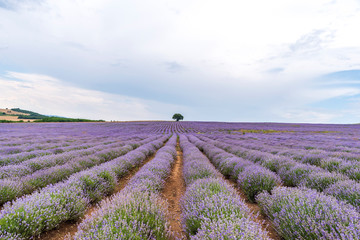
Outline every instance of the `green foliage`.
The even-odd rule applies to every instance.
[[[172,118],[173,119],[177,121],[182,120],[185,118],[179,113],[175,113]]]
[[[25,110],[18,108],[14,108],[10,110],[14,111],[19,112],[27,114],[30,114],[28,115],[19,115],[18,119],[41,119],[46,117],[47,116],[38,113],[26,110]]]
[[[255,202],[256,195],[263,191],[269,192],[281,182],[277,175],[270,171],[266,169],[259,168],[255,168],[252,166],[247,166],[244,170],[238,177],[238,185],[244,192],[246,196],[250,202]]]
[[[0,120],[0,123],[19,123],[19,121],[3,120]]]
[[[14,199],[19,196],[21,196],[21,188],[17,187],[14,187],[10,185],[8,186],[5,185],[0,188],[0,195],[1,197],[0,204],[3,204],[9,201]]]
[[[33,121],[36,122],[104,122],[104,120],[93,120],[76,118],[72,118],[54,117],[45,117],[45,118]]]
[[[77,179],[77,183],[84,192],[86,196],[90,199],[91,202],[97,202],[101,200],[103,196],[108,194],[114,191],[117,180],[116,176],[110,172],[106,170],[102,170],[102,171],[95,173],[96,172],[91,172],[85,173]]]

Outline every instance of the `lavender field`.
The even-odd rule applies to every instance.
[[[269,123],[174,122],[148,122],[64,123],[48,123],[0,124],[0,239],[211,239],[360,239],[360,125],[291,124]]]

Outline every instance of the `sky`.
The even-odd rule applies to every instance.
[[[123,0],[0,0],[0,108],[20,108],[50,115],[111,120],[170,120],[173,114],[179,112],[189,121],[347,123],[360,123],[360,0],[271,0],[240,1],[236,0],[155,0],[151,1]]]

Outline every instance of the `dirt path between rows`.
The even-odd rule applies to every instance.
[[[99,203],[89,207],[89,208],[84,215],[84,217],[79,220],[75,222],[67,222],[60,224],[59,228],[46,232],[40,235],[40,236],[36,238],[34,239],[43,240],[61,240],[68,239],[72,239],[72,238],[77,231],[78,226],[83,220],[84,219],[92,214],[92,212],[96,211],[101,203]],[[138,172],[141,167],[150,161],[155,157],[156,153],[156,151],[154,154],[146,158],[145,161],[138,166],[133,169],[125,176],[119,180],[115,188],[115,191],[110,195],[104,198],[103,199],[102,201],[109,199],[124,188],[132,177]]]
[[[245,202],[245,203],[249,209],[253,212],[254,216],[255,216],[253,220],[261,224],[262,228],[268,232],[268,235],[271,239],[276,240],[283,240],[280,236],[276,231],[271,220],[261,213],[261,210],[258,204],[250,202],[247,198],[243,191],[238,187],[236,181],[233,180],[225,177],[222,178],[229,184],[235,188],[239,195]],[[204,152],[200,150],[204,155],[206,157],[208,157],[204,153]],[[210,163],[212,162],[209,159]]]
[[[179,142],[178,140],[176,148],[177,152],[177,157],[174,164],[171,174],[166,181],[164,189],[162,193],[164,198],[168,201],[169,205],[169,213],[168,218],[170,223],[171,229],[175,235],[173,239],[186,239],[185,234],[181,225],[181,216],[180,197],[184,194],[185,190],[185,184],[183,176],[183,159],[182,152],[180,148]]]
[[[262,228],[266,230],[268,233],[268,235],[271,239],[276,240],[283,240],[280,236],[276,231],[271,220],[261,213],[261,210],[258,204],[250,202],[247,198],[243,191],[238,187],[236,182],[232,180],[226,179],[225,179],[228,183],[234,187],[242,199],[244,199],[247,206],[254,214],[256,217],[254,220],[262,225]]]

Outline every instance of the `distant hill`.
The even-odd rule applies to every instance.
[[[10,110],[21,113],[25,114],[27,115],[21,115],[20,114],[19,119],[42,119],[47,117],[47,116],[34,112],[26,110],[25,110],[18,108],[14,108]]]
[[[15,122],[24,121],[23,119],[20,119],[20,117],[27,117],[31,114],[18,111],[13,110],[13,109],[6,108],[4,109],[0,109],[0,122]],[[26,121],[34,121],[37,119],[28,119]]]
[[[54,115],[50,116],[44,115],[31,111],[18,108],[14,108],[10,109],[6,108],[4,109],[0,109],[0,123],[17,122],[92,122],[105,121],[103,120],[94,120],[75,118],[70,118],[54,116]]]

